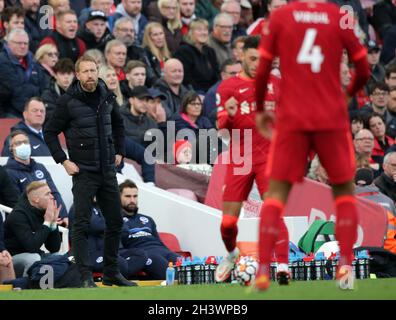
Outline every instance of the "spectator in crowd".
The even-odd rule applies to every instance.
[[[31,156],[50,156],[49,150],[43,138],[42,130],[46,115],[46,109],[42,99],[39,97],[31,97],[27,102],[23,114],[23,120],[19,122],[11,128],[11,132],[18,130],[23,132],[28,135],[31,146]],[[10,138],[5,140],[2,152],[2,156],[11,157],[12,153],[10,149]]]
[[[11,180],[6,170],[3,166],[0,166],[0,204],[13,208],[17,202],[18,200],[18,191],[17,189]],[[1,237],[0,240],[1,242]]]
[[[123,106],[126,101],[122,93],[121,94],[120,84],[117,77],[115,69],[112,66],[106,65],[99,67],[99,77],[102,78],[105,82],[109,90],[113,92],[114,93],[116,97],[116,101],[119,106],[117,107]]]
[[[126,80],[125,80],[120,83],[121,87],[121,90],[124,95],[124,96],[128,96],[130,90],[137,86],[144,86],[146,82],[146,66],[144,62],[137,60],[132,60],[127,63],[125,70],[126,76]]]
[[[90,262],[92,266],[92,271],[103,273],[104,240],[105,224],[105,219],[96,201],[96,198],[93,198],[92,213],[89,227],[87,231],[88,237],[88,243]],[[129,250],[120,248],[117,260],[121,274],[128,279],[138,272],[142,271],[145,266],[148,259],[144,251],[139,249],[129,249]],[[74,212],[74,207],[72,206],[69,212],[70,221],[72,226],[72,224],[75,213]],[[69,236],[72,237],[73,229],[70,229]]]
[[[48,0],[48,5],[50,5],[51,6],[53,10],[55,15],[57,15],[59,12],[69,10],[71,9],[69,0]]]
[[[393,24],[386,33],[385,38],[383,39],[381,56],[380,59],[382,63],[386,66],[395,65],[396,63],[396,24]]]
[[[241,7],[240,2],[239,2],[235,0],[225,0],[221,6],[221,12],[229,14],[232,18],[233,22],[233,25],[231,41],[235,39],[240,36],[245,36],[247,35],[246,30],[239,25],[241,17]]]
[[[216,53],[218,63],[220,65],[227,59],[232,57],[231,45],[231,41],[233,26],[233,20],[231,16],[226,13],[220,13],[215,17],[213,25],[213,30],[209,38],[208,45],[214,49]]]
[[[173,148],[173,153],[175,164],[188,164],[191,162],[193,155],[193,148],[191,143],[187,140],[177,140],[174,145]]]
[[[363,40],[368,40],[369,38],[368,27],[367,15],[364,9],[363,8],[360,0],[331,0],[330,2],[336,3],[337,4],[341,7],[346,5],[352,8],[354,14],[358,21],[358,28],[357,30],[355,25],[355,32],[360,39]]]
[[[184,76],[184,71],[182,63],[177,59],[170,59],[165,62],[164,69],[164,76],[155,83],[154,88],[158,89],[166,96],[166,100],[164,103],[167,119],[180,111],[181,101],[184,96],[188,91],[188,88],[182,84]]]
[[[165,33],[164,28],[160,23],[156,22],[149,22],[146,27],[143,40],[143,45],[147,59],[146,63],[148,66],[149,70],[152,69],[152,75],[147,76],[150,84],[161,78],[163,71],[165,63],[171,56],[167,44],[165,37]]]
[[[183,136],[188,135],[189,140],[193,146],[195,163],[212,163],[211,152],[218,150],[217,134],[215,134],[215,140],[214,142],[209,134],[209,140],[205,139],[206,150],[203,151],[200,140],[200,129],[215,129],[209,119],[202,115],[203,105],[201,97],[195,91],[188,91],[183,98],[180,112],[174,115],[176,134],[183,129]],[[188,133],[185,129],[188,129]]]
[[[90,3],[90,7],[84,8],[79,15],[78,20],[78,22],[80,26],[84,26],[86,21],[87,21],[90,12],[93,11],[99,10],[105,13],[106,17],[110,17],[111,13],[111,9],[113,5],[114,1],[112,0],[91,0]],[[113,30],[113,18],[110,18],[111,21],[107,21],[107,23],[109,30]]]
[[[253,7],[250,1],[251,0],[238,0],[239,3],[240,1],[241,11],[241,17],[239,22],[239,26],[245,29],[243,30],[245,30],[254,22],[253,11]]]
[[[53,69],[55,75],[50,84],[48,88],[44,90],[43,94],[41,96],[45,106],[45,117],[47,121],[52,115],[56,107],[56,102],[59,97],[64,94],[72,82],[74,78],[74,64],[71,60],[67,58],[63,58],[58,61],[55,65]],[[34,149],[33,154],[34,156]]]
[[[183,85],[191,85],[195,91],[205,95],[206,91],[219,80],[219,67],[218,65],[215,51],[207,45],[209,32],[208,29],[208,22],[202,19],[191,21],[189,30],[184,42],[175,53],[174,57],[178,59],[183,63],[184,73]]]
[[[370,92],[370,103],[365,105],[361,110],[362,113],[369,114],[375,112],[381,115],[385,115],[386,107],[388,102],[389,96],[389,87],[383,82],[377,82],[371,87]]]
[[[137,86],[129,92],[128,103],[125,108],[121,108],[121,114],[124,120],[125,133],[126,137],[131,139],[143,146],[149,145],[150,141],[145,141],[145,135],[150,135],[149,130],[152,129],[157,129],[159,125],[166,127],[165,119],[160,119],[164,121],[157,124],[157,122],[148,116],[147,112],[148,104],[148,100],[152,98],[147,88],[143,86]]]
[[[235,38],[232,43],[231,46],[232,54],[233,58],[237,60],[238,61],[242,61],[243,49],[244,43],[246,39],[246,36],[240,36],[236,38]]]
[[[182,23],[180,17],[180,8],[178,0],[158,0],[157,4],[154,2],[151,4],[158,7],[159,15],[153,15],[150,21],[158,22],[163,26],[166,40],[169,50],[173,55],[179,47],[182,40]]]
[[[362,129],[356,133],[353,141],[356,154],[362,157],[367,157],[371,168],[374,170],[375,177],[379,176],[381,172],[381,168],[383,157],[379,156],[373,155],[374,141],[374,137],[371,131],[367,129]]]
[[[353,137],[355,136],[355,134],[364,128],[364,119],[358,114],[356,114],[350,117],[351,132]]]
[[[51,253],[55,253],[60,250],[61,242],[61,237],[57,223],[61,206],[56,201],[53,196],[50,188],[47,183],[39,181],[34,181],[27,186],[26,190],[21,197],[11,213],[6,219],[4,227],[4,235],[5,245],[12,256],[16,277],[27,276],[27,271],[33,263],[40,260],[44,253],[41,249],[42,244]]]
[[[381,63],[380,62],[380,57],[381,49],[379,45],[374,41],[373,40],[369,40],[367,44],[367,51],[368,53],[367,57],[368,61],[371,71],[371,76],[368,82],[368,87],[371,84],[379,82],[383,82],[385,78],[385,70]]]
[[[261,17],[259,18],[253,23],[248,27],[247,32],[248,35],[261,35],[262,30],[264,25],[268,20],[268,18],[272,11],[273,11],[287,4],[289,2],[286,0],[268,0],[266,3],[267,14],[266,12],[265,17]]]
[[[341,84],[343,91],[347,90],[347,89],[350,84],[352,79],[352,75],[350,70],[348,64],[347,60],[341,62],[340,69]],[[348,108],[350,119],[354,116],[360,113],[357,99],[356,95],[352,97],[351,96],[351,100],[348,106]],[[363,91],[364,93],[364,90],[360,90]]]
[[[134,29],[136,36],[136,41],[138,45],[142,43],[144,31],[147,23],[148,23],[147,19],[142,13],[142,0],[121,0],[121,3],[117,5],[116,11],[114,15],[114,22],[116,22],[119,18],[124,17],[128,17],[132,19],[134,25]]]
[[[385,122],[383,116],[375,112],[369,116],[367,120],[367,124],[369,129],[373,134],[375,139],[374,140],[374,146],[372,154],[374,156],[378,156],[383,157],[388,148],[395,143],[394,139],[386,135],[386,129]]]
[[[196,1],[194,0],[179,0],[181,18],[182,26],[181,30],[183,35],[186,35],[189,29],[190,24],[193,20],[197,19],[197,17],[195,13]]]
[[[113,67],[116,71],[117,77],[119,81],[125,80],[125,74],[123,70],[124,67],[126,63],[126,57],[127,49],[124,43],[120,41],[115,39],[107,43],[105,50],[105,57],[108,65]]]
[[[85,52],[85,55],[88,55],[92,57],[95,61],[98,66],[99,67],[103,65],[106,65],[106,61],[104,55],[100,50],[96,49],[90,49]]]
[[[10,148],[12,155],[7,161],[6,169],[19,194],[22,194],[30,183],[34,181],[45,181],[51,191],[53,196],[59,205],[61,205],[61,210],[60,215],[57,221],[58,224],[67,227],[68,225],[68,220],[66,208],[61,196],[54,183],[50,174],[45,167],[45,166],[31,158],[31,147],[28,136],[25,132],[18,130],[11,132],[10,141]]]
[[[390,87],[389,97],[385,114],[386,132],[387,135],[394,139],[396,138],[396,86],[391,86],[393,87]]]
[[[40,41],[50,33],[50,22],[47,17],[45,17],[44,13],[39,11],[40,5],[40,0],[20,0],[20,4],[25,11],[25,29],[29,36],[29,47],[30,51],[35,52],[39,45]],[[43,28],[43,22],[48,24]]]
[[[3,12],[1,14],[1,22],[3,26],[4,30],[4,32],[0,38],[2,39],[5,36],[10,33],[11,30],[19,28],[20,29],[24,29],[25,25],[24,21],[25,13],[25,12],[21,7],[17,6],[12,6],[5,8]],[[2,40],[0,43],[0,48],[1,50],[4,44]]]
[[[45,87],[48,87],[49,84],[53,78],[54,78],[55,74],[53,69],[59,58],[59,53],[55,45],[51,44],[45,44],[37,49],[35,56],[36,61],[40,64],[43,73],[45,77]]]
[[[124,223],[122,237],[122,243],[125,249],[140,249],[144,251],[152,262],[151,264],[148,264],[144,270],[151,279],[165,279],[166,268],[168,267],[168,263],[171,262],[175,263],[179,255],[169,250],[161,240],[157,230],[157,227],[153,219],[149,216],[138,213],[138,189],[135,183],[129,180],[127,180],[119,185],[121,202],[124,218]]]
[[[166,100],[166,96],[160,91],[156,89],[152,88],[151,88],[147,91],[149,91],[151,97],[152,98],[148,100],[147,109],[147,114],[158,123],[165,121],[166,121],[166,113],[164,108],[162,104]]]
[[[381,39],[384,39],[387,33],[392,26],[396,25],[396,4],[391,0],[384,0],[380,1],[374,5],[373,12],[372,23],[375,29],[379,34]]]
[[[390,65],[390,66],[386,68],[385,79],[385,83],[390,87],[396,87],[396,62],[394,65]]]
[[[318,182],[328,185],[330,184],[329,181],[328,175],[325,169],[320,162],[318,155],[315,155],[315,156],[311,162],[309,171],[307,177]]]
[[[78,26],[76,13],[72,10],[67,10],[59,13],[56,18],[56,28],[50,35],[46,37],[41,41],[40,46],[49,43],[54,44],[57,48],[60,58],[70,58],[74,63],[81,56],[86,52],[86,46],[84,41],[77,37]]]
[[[222,81],[236,75],[241,72],[242,68],[241,62],[234,59],[228,59],[223,62],[220,68],[220,74],[221,80],[214,84],[207,92],[204,99],[203,106],[203,115],[209,118],[213,125],[216,126],[217,115],[216,98],[216,92],[218,87]]]
[[[388,219],[388,226],[385,238],[383,248],[392,252],[396,254],[396,239],[395,237],[396,231],[394,227],[394,223],[396,215],[396,211],[394,201],[390,198],[381,192],[377,186],[373,183],[374,179],[374,175],[372,169],[368,167],[362,167],[357,169],[355,177],[355,195],[363,197],[370,201],[374,202],[382,206],[386,210]]]
[[[127,49],[127,60],[140,60],[145,61],[145,54],[143,50],[140,46],[136,45],[135,36],[134,22],[131,18],[127,17],[122,17],[116,21],[114,27],[113,32],[113,36],[118,40],[122,41],[126,45]]]
[[[81,274],[82,287],[91,288],[97,287],[93,280],[88,251],[88,241],[86,232],[92,212],[92,200],[95,195],[106,221],[104,256],[104,273],[102,281],[104,285],[130,286],[137,285],[127,281],[118,270],[117,258],[122,226],[122,221],[118,187],[116,176],[116,169],[125,154],[124,128],[117,104],[113,103],[115,98],[108,89],[103,80],[98,78],[98,68],[95,61],[92,57],[83,55],[76,63],[75,68],[77,80],[73,82],[65,94],[58,101],[54,114],[46,125],[44,135],[54,160],[58,163],[62,163],[68,174],[73,177],[73,196],[76,214],[73,226],[73,250],[77,266]],[[58,136],[61,132],[65,133],[68,155],[63,151]]]
[[[87,49],[98,49],[103,52],[107,43],[112,39],[112,35],[106,25],[107,18],[104,12],[97,10],[90,12],[88,18],[83,27],[79,31],[77,35],[79,38],[83,40],[86,45]]]
[[[7,43],[0,55],[0,63],[1,67],[0,78],[0,100],[4,105],[0,107],[0,118],[1,116],[1,107],[3,108],[3,117],[14,118],[22,116],[23,109],[26,102],[31,96],[40,96],[44,88],[45,82],[44,76],[38,63],[35,62],[32,53],[28,50],[29,39],[25,30],[21,29],[14,29],[7,35],[6,39]]]
[[[213,24],[213,21],[215,17],[220,11],[218,7],[214,5],[214,1],[212,0],[196,0],[196,8],[195,12],[198,18],[200,18],[204,19],[208,21],[210,26],[214,25]]]
[[[4,243],[4,236],[3,219],[1,213],[0,216],[0,284],[1,284],[6,280],[11,280],[15,279],[15,273],[12,260],[12,256],[10,254],[6,249]]]
[[[153,164],[149,161],[147,161],[145,154],[146,149],[142,145],[127,137],[125,139],[125,154],[126,152],[125,158],[135,161],[141,166],[141,175],[144,182],[150,185],[155,186],[155,164]],[[119,168],[118,167],[120,173],[123,166],[123,162]]]
[[[50,10],[47,14],[49,15],[47,16],[50,20],[49,23],[51,23],[50,29],[54,29],[56,26],[56,16],[62,11],[70,10],[71,9],[69,0],[48,0],[48,5],[52,7],[52,13]]]
[[[384,194],[391,198],[396,203],[396,152],[393,151],[386,154],[383,161],[383,171],[380,176],[375,179],[374,183],[380,190]]]

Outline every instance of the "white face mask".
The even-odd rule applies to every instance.
[[[15,148],[15,152],[17,157],[23,160],[27,160],[30,158],[31,152],[31,148],[30,144],[22,144],[16,147]]]

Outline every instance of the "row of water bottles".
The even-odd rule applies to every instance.
[[[306,255],[299,253],[289,255],[289,272],[290,270],[292,280],[303,280],[307,281],[314,280],[331,280],[335,279],[336,271],[339,259],[339,253],[332,253],[327,259],[322,252],[315,254]],[[353,275],[355,279],[365,279],[369,277],[369,255],[367,250],[361,250],[354,257],[352,264]],[[276,274],[277,263],[273,262],[271,265],[271,276],[272,280],[275,280]]]
[[[175,265],[171,262],[169,262],[169,265],[166,271],[166,285],[173,285],[176,279],[179,284],[206,284],[215,283],[215,271],[219,262],[224,258],[217,256],[201,257],[196,256],[192,259],[188,257],[186,258],[182,257],[177,260]]]

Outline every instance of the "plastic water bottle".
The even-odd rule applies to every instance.
[[[175,276],[175,269],[172,262],[169,262],[169,264],[166,270],[166,284],[167,286],[172,285],[174,284]]]

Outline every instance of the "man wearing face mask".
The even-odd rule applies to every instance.
[[[10,136],[10,151],[12,155],[9,158],[6,165],[6,169],[12,181],[21,195],[29,184],[34,181],[45,181],[48,185],[57,203],[62,206],[57,223],[60,225],[67,227],[68,225],[68,217],[65,205],[60,194],[55,185],[50,174],[44,166],[31,158],[31,147],[29,139],[26,133],[20,130],[14,130]]]

